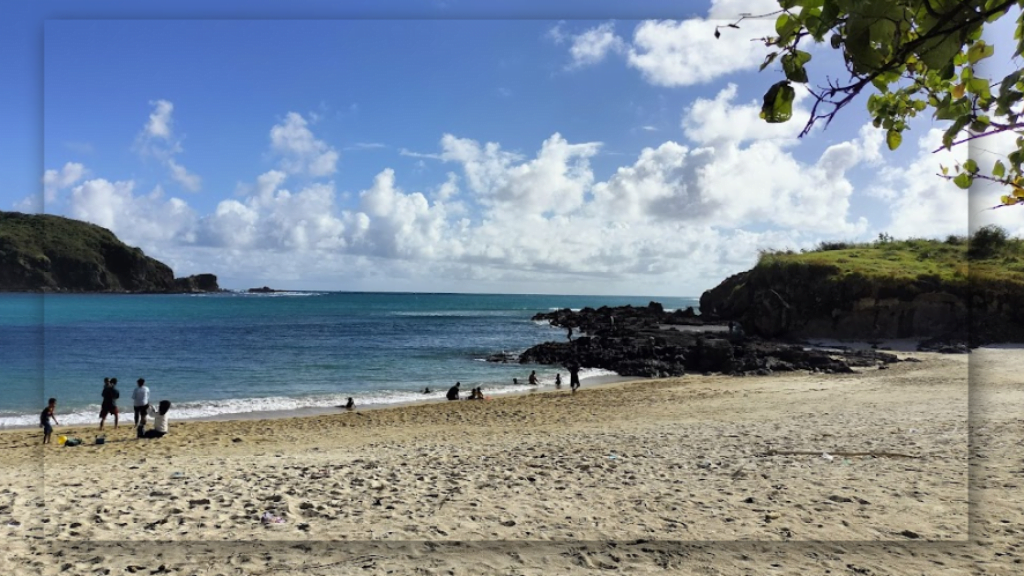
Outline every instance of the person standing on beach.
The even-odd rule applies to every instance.
[[[102,430],[104,426],[105,420],[108,414],[112,414],[114,419],[114,426],[116,430],[119,422],[119,410],[115,402],[119,397],[119,392],[116,388],[117,378],[104,378],[104,388],[101,394],[102,398],[99,429]]]
[[[580,387],[579,372],[579,365],[573,364],[568,367],[570,374],[570,387],[573,394]]]
[[[447,400],[452,401],[459,400],[460,382],[456,382],[454,386],[449,389],[446,396]]]
[[[560,373],[557,373],[555,379],[555,386],[556,388],[560,388],[562,383]]]
[[[44,432],[43,440],[43,444],[50,443],[51,436],[53,428],[49,421],[52,419],[53,423],[59,425],[55,415],[56,398],[50,398],[47,407],[42,410],[40,417],[40,427],[42,427]]]
[[[143,378],[137,379],[137,388],[133,391],[132,396],[134,407],[134,423],[136,427],[144,427],[146,423],[147,412],[149,407],[149,402],[150,392]]]

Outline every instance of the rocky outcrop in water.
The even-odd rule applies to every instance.
[[[568,309],[534,315],[534,320],[548,320],[554,326],[574,329],[585,334],[570,341],[544,343],[530,348],[520,355],[519,363],[603,368],[625,376],[658,377],[678,376],[689,372],[743,375],[766,375],[781,371],[805,370],[826,373],[850,373],[853,367],[880,367],[897,361],[896,355],[875,350],[817,349],[801,344],[769,341],[746,336],[728,326],[708,321],[690,311],[666,313],[658,302],[644,308],[624,307],[592,309],[588,308],[575,312]]]

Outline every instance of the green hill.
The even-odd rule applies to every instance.
[[[746,330],[764,336],[826,337],[848,339],[947,337],[981,342],[1002,341],[1024,341],[1024,313],[1019,304],[1024,301],[1024,240],[1009,238],[1002,229],[987,226],[970,238],[952,236],[943,241],[918,239],[898,241],[883,237],[872,243],[824,243],[811,252],[764,252],[752,270],[731,277],[701,296],[702,314],[740,322]]]
[[[13,212],[0,212],[0,291],[133,292],[179,292],[217,290],[216,276],[202,275],[176,280],[170,267],[144,254],[141,249],[126,245],[107,229],[88,223],[51,215],[32,215]]]

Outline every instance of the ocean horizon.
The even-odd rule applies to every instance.
[[[131,419],[131,392],[138,378],[145,378],[153,402],[171,400],[173,420],[243,417],[272,413],[314,411],[336,407],[352,396],[358,407],[376,407],[440,399],[457,380],[465,392],[480,385],[488,395],[521,392],[536,388],[525,383],[532,369],[537,371],[542,388],[551,388],[558,372],[567,381],[566,370],[553,366],[486,362],[487,355],[503,352],[517,354],[538,343],[565,339],[565,331],[531,319],[535,314],[565,308],[661,304],[668,310],[699,306],[697,297],[680,297],[301,291],[260,293],[228,292],[199,294],[0,294],[0,429],[35,426],[48,397],[57,397],[60,423],[74,425],[97,423],[104,377],[118,377],[119,409]],[[584,369],[582,379],[613,376],[608,370]]]

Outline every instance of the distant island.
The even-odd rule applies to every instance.
[[[215,274],[201,274],[177,278],[169,266],[144,254],[141,249],[124,244],[111,231],[96,225],[59,216],[0,211],[0,292],[134,293],[201,293],[221,291]]]
[[[249,293],[273,293],[282,292],[281,290],[277,290],[266,286],[258,288],[251,288],[246,291]]]

